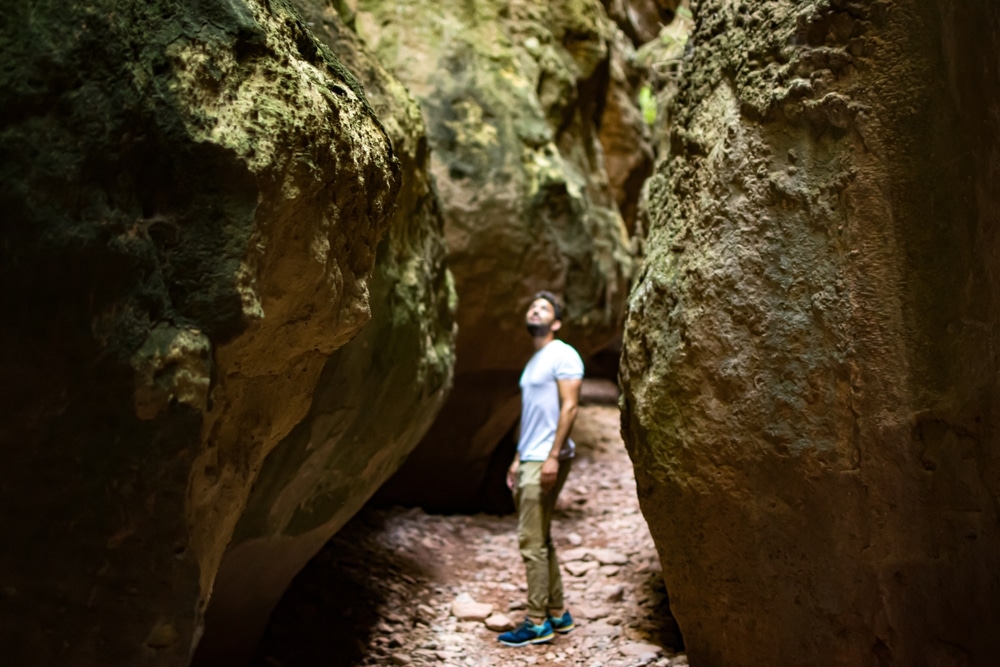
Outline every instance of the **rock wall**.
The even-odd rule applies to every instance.
[[[637,61],[636,52],[620,29],[613,34],[610,50],[609,83],[599,125],[599,137],[609,184],[617,208],[632,240],[632,248],[635,255],[637,209],[641,191],[653,168],[653,151],[650,128],[637,105],[640,88],[648,72]]]
[[[454,272],[459,302],[455,390],[429,433],[380,497],[385,501],[400,501],[436,507],[468,506],[476,496],[497,443],[519,417],[517,378],[532,349],[523,327],[523,311],[534,292],[545,287],[565,294],[568,311],[564,335],[586,355],[607,345],[620,325],[630,261],[628,239],[607,176],[599,131],[609,87],[611,38],[615,29],[598,3],[587,0],[555,0],[540,3],[517,0],[481,0],[465,3],[404,2],[390,4],[364,0],[357,3],[357,31],[419,100],[428,126],[432,171],[443,198],[449,268]]]
[[[348,341],[369,318],[367,281],[401,181],[390,142],[356,82],[284,2],[172,3],[103,1],[83,4],[33,3],[7,7],[1,41],[5,65],[0,85],[0,206],[3,210],[0,323],[0,494],[5,522],[4,548],[0,552],[0,636],[5,665],[187,664],[227,545],[243,513],[257,470],[309,410],[314,388],[331,353]]]
[[[702,1],[694,7],[697,23],[676,104],[670,158],[659,165],[650,188],[651,228],[647,258],[630,296],[622,363],[623,429],[636,471],[640,501],[659,549],[673,612],[681,626],[692,664],[702,667],[760,664],[801,665],[991,665],[1000,647],[992,629],[1000,619],[997,428],[998,250],[1000,135],[1000,10],[992,3],[948,3],[928,0],[769,2]]]
[[[388,233],[378,246],[376,268],[369,283],[372,318],[359,335],[329,358],[320,375],[308,414],[271,450],[262,467],[220,567],[195,663],[209,667],[247,663],[272,609],[293,578],[333,534],[341,528],[398,467],[428,429],[450,390],[454,362],[455,296],[451,275],[443,266],[445,251],[439,198],[429,176],[429,153],[420,109],[398,81],[377,62],[332,7],[322,0],[295,0],[295,4],[312,30],[361,80],[370,104],[388,131],[404,178]]]
[[[669,24],[674,19],[674,13],[681,4],[681,0],[601,0],[609,15],[621,28],[624,34],[637,46],[641,45],[655,39],[658,35],[662,26]]]

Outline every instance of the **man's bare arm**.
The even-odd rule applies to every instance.
[[[582,379],[566,379],[557,381],[560,403],[560,411],[555,438],[551,449],[541,471],[541,487],[546,491],[554,486],[559,470],[559,455],[570,434],[578,409],[579,396],[582,383]]]
[[[516,446],[512,463],[508,469],[506,476],[506,482],[509,489],[513,491],[516,483],[520,460],[520,454]],[[515,440],[519,445],[520,437],[520,422],[515,430]]]

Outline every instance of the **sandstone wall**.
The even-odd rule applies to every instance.
[[[263,464],[220,567],[206,619],[206,631],[194,663],[210,667],[248,661],[273,608],[293,578],[331,536],[339,530],[398,467],[428,429],[450,390],[454,362],[455,296],[451,275],[443,266],[445,251],[439,198],[430,179],[428,146],[419,107],[400,84],[371,56],[354,33],[324,0],[296,0],[295,4],[312,30],[362,81],[367,98],[389,134],[404,178],[388,233],[378,246],[376,268],[369,284],[372,318],[359,335],[327,360],[320,375],[308,414],[272,449]]]
[[[613,35],[610,50],[608,87],[600,119],[598,135],[604,158],[604,166],[615,203],[631,238],[633,254],[638,254],[636,246],[636,220],[641,191],[653,168],[653,153],[651,129],[637,105],[640,88],[647,76],[647,70],[637,61],[636,52],[621,30],[616,30]]]
[[[647,259],[630,296],[622,365],[623,429],[635,466],[640,500],[658,546],[673,611],[681,626],[693,665],[751,665],[991,665],[1000,647],[992,629],[1000,619],[997,428],[998,261],[1000,13],[994,4],[897,0],[874,3],[706,0],[695,5],[697,24],[676,105],[670,158],[658,166],[650,191],[651,230]]]
[[[0,323],[0,484],[5,532],[0,558],[0,635],[5,665],[187,664],[224,551],[242,514],[257,470],[306,413],[326,360],[369,319],[367,282],[399,185],[399,169],[387,136],[355,81],[284,2],[173,3],[104,1],[91,3],[26,3],[6,8],[2,39],[5,68],[0,81],[0,206],[3,212]]]
[[[519,0],[480,0],[464,3],[405,2],[388,4],[372,1],[357,2],[357,31],[417,98],[427,121],[432,171],[443,198],[449,267],[454,273],[459,302],[455,388],[438,421],[381,497],[439,507],[467,504],[476,496],[495,446],[519,416],[517,378],[532,349],[522,318],[531,294],[545,287],[565,294],[568,310],[564,336],[586,355],[606,345],[619,329],[630,262],[628,239],[608,179],[599,131],[610,83],[610,42],[615,29],[598,3],[585,0],[530,2]]]

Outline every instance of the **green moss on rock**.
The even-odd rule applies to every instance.
[[[16,664],[188,664],[221,559],[262,460],[307,412],[313,388],[328,356],[353,336],[369,317],[366,284],[400,184],[399,169],[387,136],[352,76],[312,37],[302,19],[285,2],[104,2],[37,2],[8,8],[0,37],[5,66],[0,76],[0,202],[6,215],[0,234],[3,325],[0,376],[5,412],[0,429],[3,506],[15,509],[2,559],[4,657]]]
[[[970,44],[993,44],[1000,13],[983,5],[958,11],[930,2],[706,2],[696,6],[697,24],[672,112],[671,155],[659,165],[650,185],[648,256],[630,296],[622,362],[623,430],[635,466],[641,503],[661,556],[672,611],[680,623],[692,664],[751,664],[763,653],[777,664],[843,665],[941,662],[988,665],[997,648],[988,631],[1000,612],[995,596],[998,545],[994,444],[996,363],[985,350],[998,332],[991,227],[998,199],[980,185],[991,171],[981,166],[999,151],[982,108],[996,108],[997,97],[963,74],[975,59]]]

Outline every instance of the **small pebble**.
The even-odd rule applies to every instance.
[[[480,603],[471,598],[468,594],[462,593],[453,602],[451,606],[451,614],[457,619],[461,621],[483,621],[493,612],[493,604]]]
[[[488,629],[495,632],[500,632],[512,629],[515,625],[509,617],[500,613],[494,613],[485,619],[485,624]]]
[[[624,599],[625,586],[621,584],[613,584],[602,587],[602,592],[605,599],[610,602],[618,602]]]

